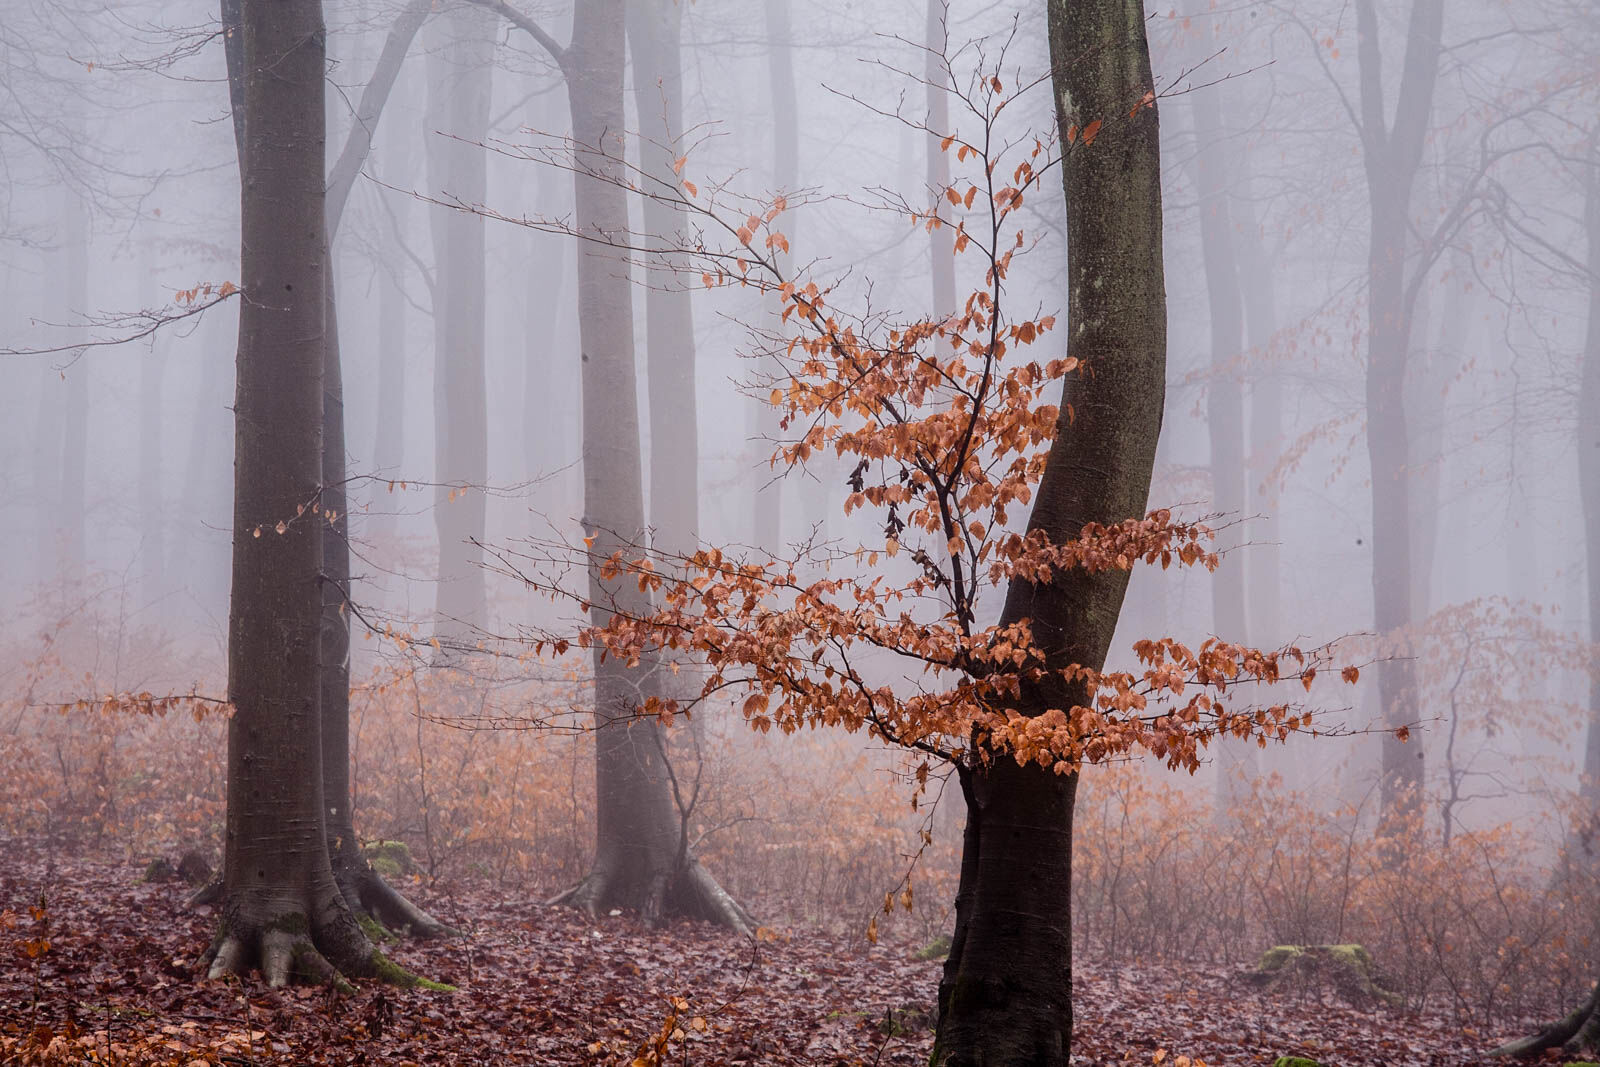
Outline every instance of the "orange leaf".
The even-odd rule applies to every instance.
[[[1101,120],[1094,120],[1084,127],[1082,133],[1083,143],[1087,146],[1092,145],[1102,125]]]

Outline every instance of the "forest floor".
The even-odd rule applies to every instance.
[[[364,985],[353,995],[306,988],[271,991],[258,982],[197,982],[192,963],[208,939],[215,918],[183,910],[186,885],[144,882],[142,864],[46,854],[23,842],[0,843],[0,1062],[172,1064],[628,1064],[676,1016],[664,1064],[926,1064],[931,1044],[929,1017],[941,963],[914,960],[906,948],[800,929],[753,942],[695,924],[653,930],[623,915],[592,923],[573,911],[505,897],[493,883],[454,885],[448,898],[419,885],[408,888],[428,908],[468,933],[463,940],[392,945],[393,958],[422,975],[457,985],[455,994]],[[1328,993],[1262,995],[1241,985],[1236,968],[1108,965],[1082,958],[1077,963],[1075,1064],[1173,1064],[1180,1055],[1212,1065],[1271,1064],[1278,1055],[1312,1056],[1330,1067],[1470,1067],[1495,1063],[1481,1053],[1511,1034],[1477,1032],[1440,1013],[1352,1009]],[[21,1046],[54,1039],[58,1055],[46,1060],[22,1060]],[[44,897],[44,919],[30,912]]]

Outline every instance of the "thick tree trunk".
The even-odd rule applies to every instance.
[[[485,623],[486,595],[482,543],[486,526],[487,406],[485,371],[485,287],[484,218],[471,212],[435,207],[429,212],[435,253],[434,355],[435,489],[434,515],[439,545],[436,636],[449,652],[474,647],[473,630]],[[477,145],[487,137],[494,47],[494,17],[474,6],[455,6],[436,24],[445,38],[429,56],[428,177],[433,193],[449,202],[481,206],[488,196],[485,150]]]
[[[1058,542],[1075,536],[1085,522],[1113,523],[1144,515],[1163,411],[1166,336],[1157,109],[1135,106],[1153,89],[1143,8],[1137,0],[1051,0],[1048,9],[1050,52],[1062,143],[1068,128],[1103,119],[1105,124],[1094,144],[1071,149],[1064,162],[1069,248],[1068,352],[1083,364],[1067,381],[1057,431],[1028,525]],[[939,988],[940,1017],[932,1062],[942,1067],[1065,1066],[1069,1059],[1072,1027],[1070,897],[1072,816],[1076,779],[1000,754],[965,771],[969,809],[952,947]],[[1012,584],[1001,619],[1002,625],[1029,618],[1036,646],[1049,650],[1049,667],[1103,666],[1128,583],[1126,571],[1070,571],[1045,585]],[[1080,686],[1025,687],[1019,707],[1030,713],[1082,704],[1090,697]]]
[[[656,683],[654,662],[631,666],[596,649],[593,657],[596,752],[597,854],[591,873],[577,887],[557,899],[596,914],[614,907],[633,908],[652,920],[672,913],[711,918],[744,933],[753,926],[747,914],[703,871],[688,850],[668,774],[665,739],[656,720],[635,715]],[[613,612],[648,613],[649,598],[630,580],[606,580],[598,563],[617,551],[635,552],[645,532],[630,281],[618,267],[616,250],[581,240],[578,255],[578,290],[581,357],[585,529],[594,535],[589,579],[590,623],[603,627]],[[618,239],[628,231],[627,193],[622,181],[624,0],[592,0],[576,8],[571,47],[563,54],[573,128],[576,225],[579,232]]]
[[[1199,198],[1200,233],[1210,321],[1211,368],[1207,389],[1207,423],[1214,510],[1228,523],[1245,519],[1246,494],[1244,404],[1239,359],[1244,351],[1244,312],[1230,201],[1232,193],[1226,164],[1231,147],[1223,142],[1221,95],[1223,84],[1196,89],[1190,96],[1195,122],[1196,151],[1195,168]],[[1225,558],[1210,579],[1214,633],[1226,641],[1248,642],[1246,610],[1245,560],[1237,554]],[[1258,767],[1253,744],[1222,737],[1215,746],[1217,773],[1215,795],[1218,817],[1224,819],[1242,794],[1246,794]]]
[[[374,974],[377,958],[339,892],[323,841],[319,645],[323,522],[317,512],[322,478],[322,384],[326,296],[324,220],[324,32],[319,0],[244,0],[223,23],[242,35],[242,66],[229,74],[242,83],[242,288],[237,366],[233,593],[230,607],[228,779],[222,925],[209,954],[213,976],[259,964],[269,983],[278,986],[297,976],[323,981],[337,971],[349,975]]]

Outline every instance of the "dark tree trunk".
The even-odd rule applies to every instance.
[[[340,894],[326,851],[323,830],[319,649],[323,523],[317,512],[322,478],[322,402],[326,285],[323,182],[325,41],[319,0],[244,0],[236,9],[243,64],[229,73],[242,84],[242,289],[237,367],[233,586],[229,622],[229,695],[235,710],[230,720],[222,924],[210,954],[212,976],[259,965],[271,985],[299,976],[323,981],[336,970],[354,976],[374,973],[377,958]]]
[[[435,633],[448,655],[476,645],[471,633],[485,622],[486,596],[482,543],[486,525],[487,439],[487,402],[485,372],[485,273],[484,220],[480,214],[435,206],[430,212],[435,258],[434,342],[435,488],[434,516],[439,546]],[[487,197],[486,151],[478,145],[488,134],[495,21],[485,12],[468,5],[455,7],[436,24],[444,38],[430,57],[427,166],[432,193],[448,202],[478,207]]]
[[[1086,522],[1114,523],[1144,515],[1163,411],[1166,335],[1157,108],[1134,108],[1153,88],[1142,4],[1135,0],[1050,0],[1047,24],[1060,131],[1104,119],[1105,125],[1093,145],[1070,150],[1064,163],[1069,249],[1068,352],[1083,364],[1065,384],[1061,410],[1077,413],[1060,421],[1028,525],[1058,542],[1074,537]],[[932,1062],[943,1067],[1055,1066],[1068,1064],[1072,1031],[1070,895],[1072,818],[1077,778],[1001,755],[963,771],[969,807],[954,937],[939,989],[940,1016]],[[1036,646],[1049,650],[1049,666],[1103,666],[1126,590],[1127,572],[1069,570],[1044,585],[1012,583],[1000,624],[1030,619]],[[1028,714],[1083,704],[1090,696],[1079,686],[1025,687],[1019,705]]]
[[[1380,793],[1381,817],[1389,834],[1408,834],[1418,831],[1425,776],[1421,740],[1407,744],[1396,731],[1415,725],[1417,702],[1415,666],[1404,645],[1404,630],[1413,620],[1411,589],[1409,446],[1404,391],[1416,282],[1407,272],[1410,199],[1427,134],[1441,47],[1443,0],[1413,0],[1400,91],[1392,128],[1385,111],[1378,23],[1372,0],[1357,0],[1362,142],[1370,206],[1368,298],[1367,441],[1371,466],[1374,623],[1386,646],[1378,665],[1378,690],[1389,732],[1383,736]]]

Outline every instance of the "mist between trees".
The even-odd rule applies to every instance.
[[[1575,0],[1141,4],[1131,0],[793,5],[789,0],[241,0],[153,5],[27,0],[0,26],[0,398],[0,634],[0,1055],[28,1062],[412,1062],[425,1047],[456,1062],[1190,1062],[1469,1063],[1495,1056],[1600,1052],[1600,664],[1600,157],[1595,126],[1600,15]],[[1192,1005],[1138,1010],[1115,991],[1172,982]],[[436,1003],[463,1021],[426,1038]],[[1233,991],[1202,1010],[1193,989]],[[277,990],[325,986],[325,1003]]]

